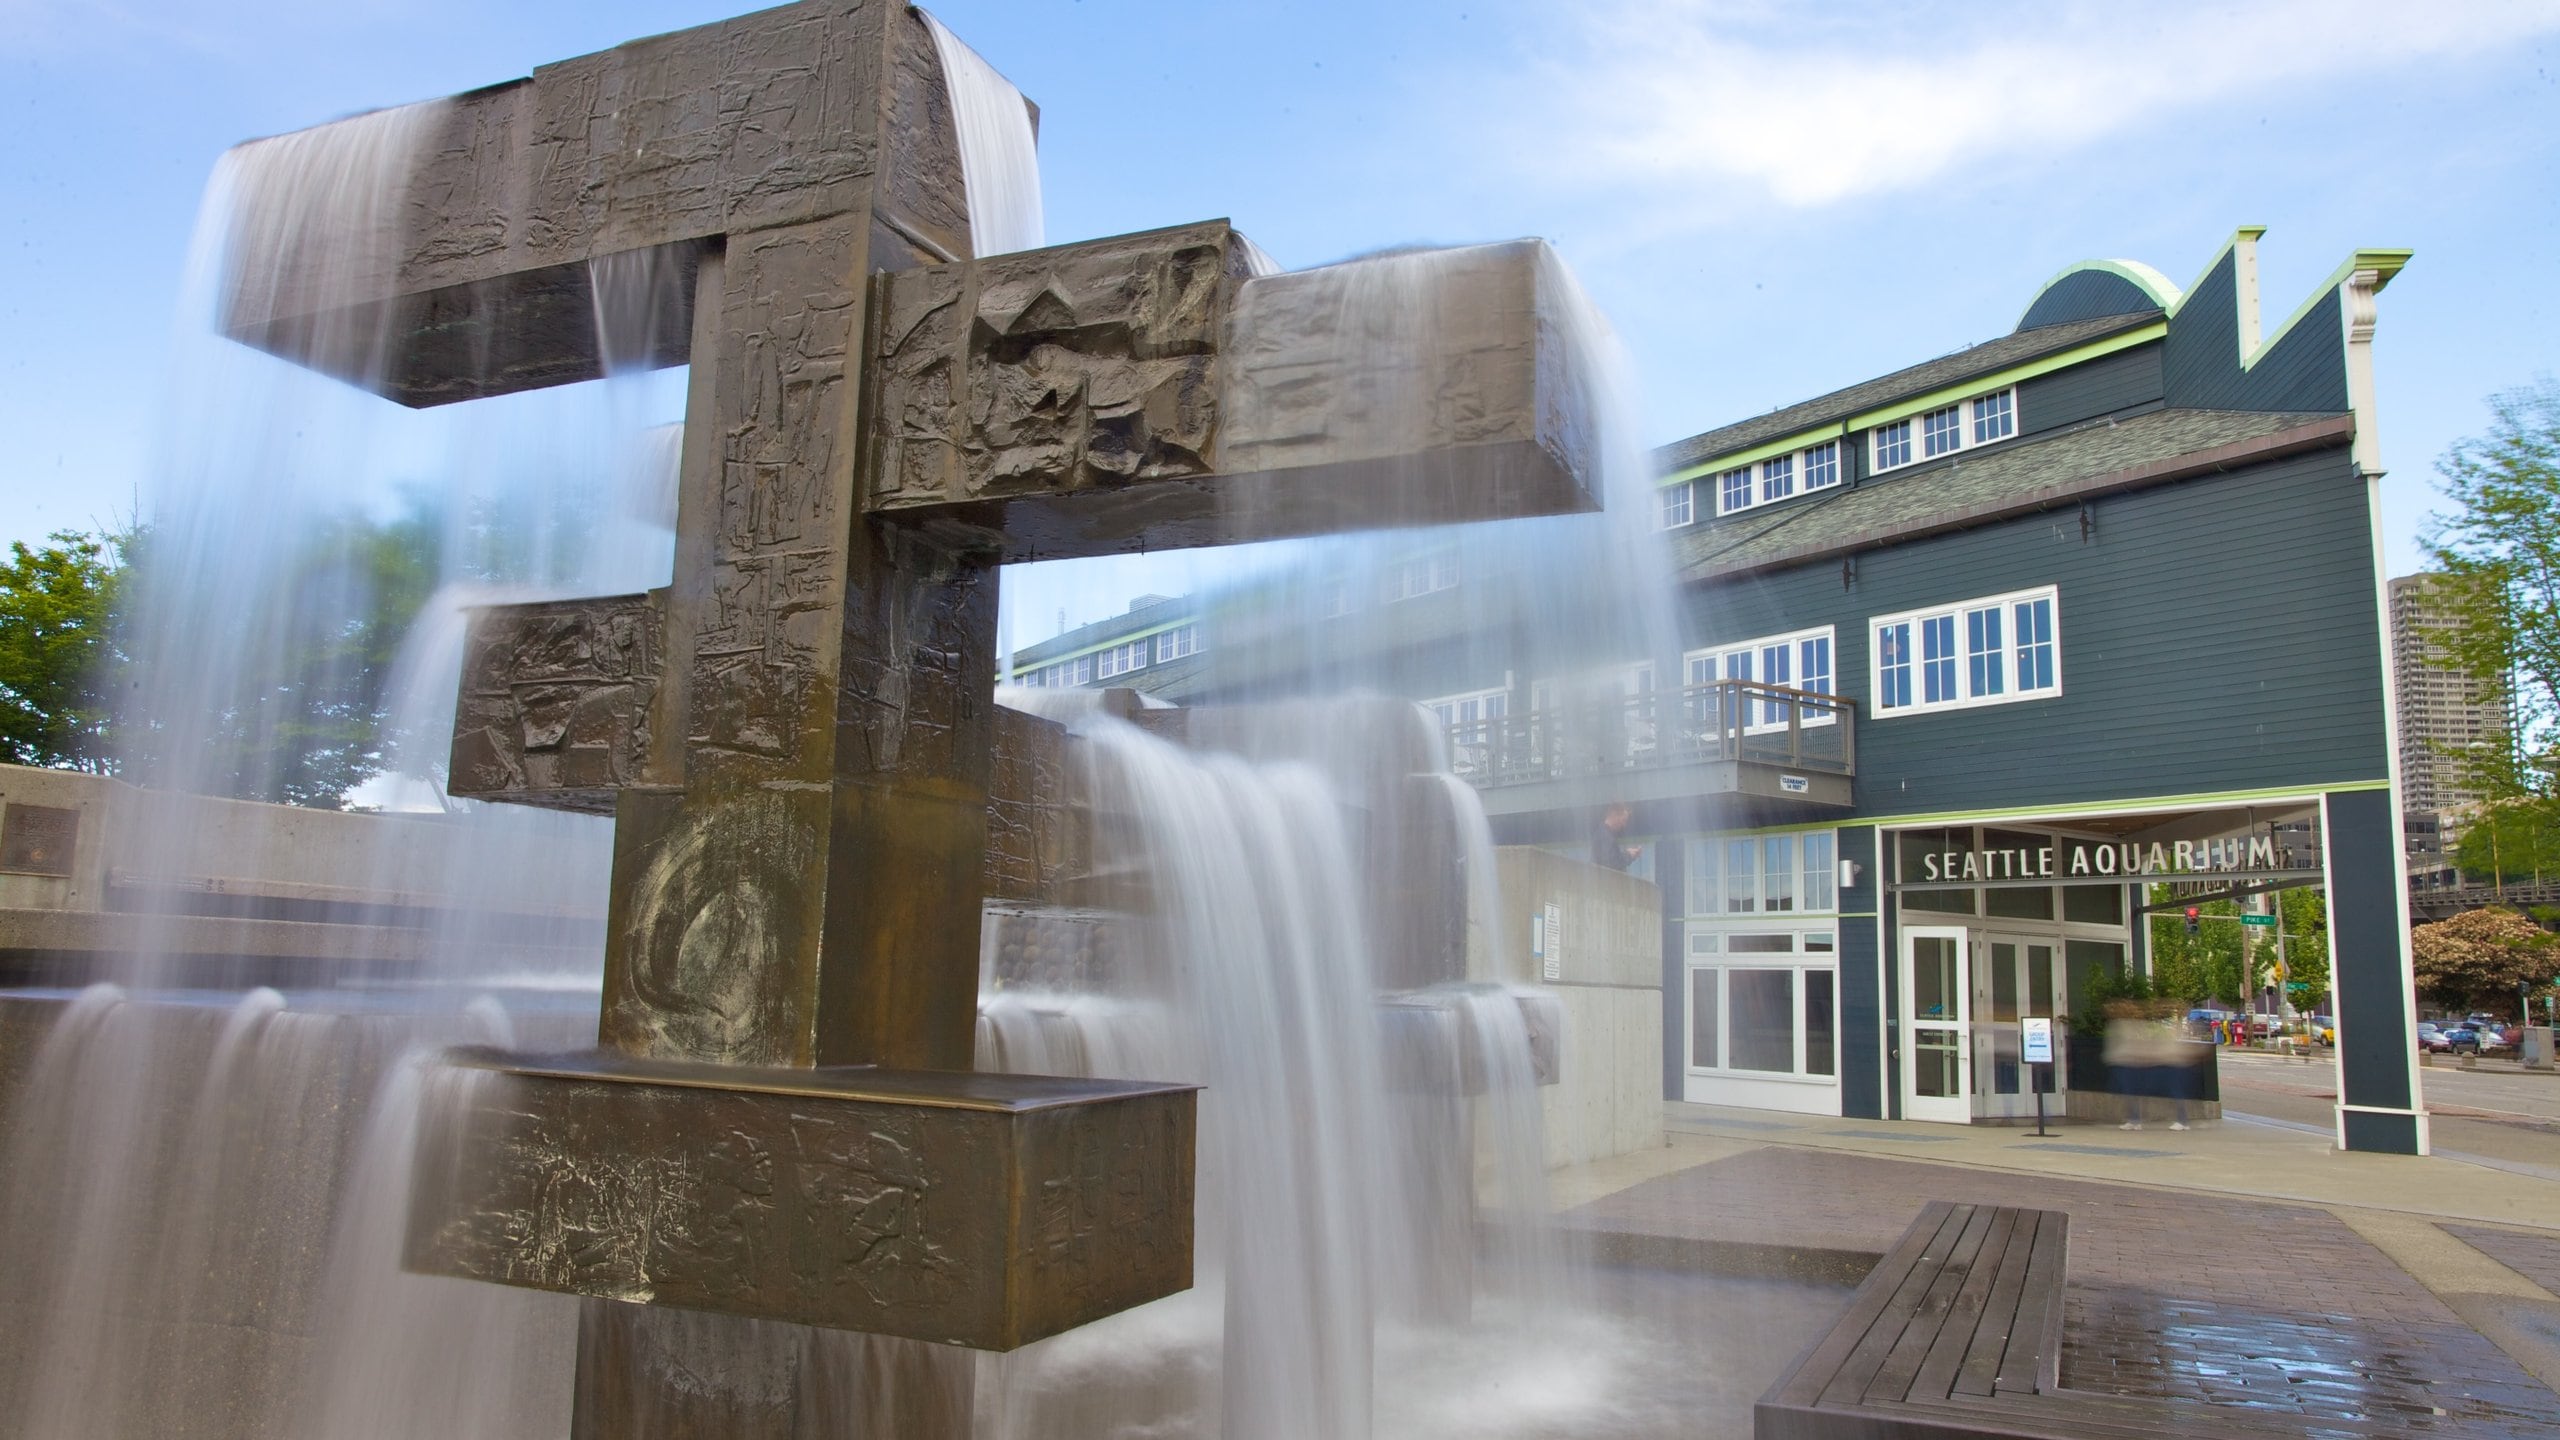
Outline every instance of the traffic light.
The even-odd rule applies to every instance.
[[[2187,935],[2194,936],[2199,933],[2200,906],[2187,906],[2184,911],[2185,930]]]

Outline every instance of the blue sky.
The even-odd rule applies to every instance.
[[[2241,223],[2271,227],[2260,253],[2270,326],[2356,246],[2412,246],[2418,257],[2383,298],[2377,353],[2391,570],[2415,569],[2436,455],[2483,423],[2482,396],[2559,369],[2560,2],[2521,0],[2414,7],[2352,0],[1914,5],[1466,0],[1379,4],[950,0],[935,11],[1041,105],[1049,238],[1058,241],[1224,215],[1293,267],[1394,244],[1541,235],[1556,242],[1623,334],[1636,363],[1646,438],[1663,442],[2006,332],[2044,278],[2095,255],[2143,259],[2185,284]],[[0,0],[0,238],[15,272],[0,296],[0,542],[130,515],[147,482],[180,269],[198,193],[217,154],[234,141],[521,75],[536,64],[737,12],[716,0],[516,0]],[[1058,592],[1076,622],[1191,577],[1181,568],[1106,572]]]

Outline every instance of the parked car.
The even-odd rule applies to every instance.
[[[2214,1026],[2219,1023],[2226,1023],[2234,1018],[2233,1013],[2215,1008],[2201,1007],[2190,1010],[2187,1017],[2187,1025],[2193,1038],[2210,1039],[2214,1037]]]
[[[2435,1022],[2417,1022],[2415,1033],[2416,1045],[2420,1051],[2430,1053],[2445,1053],[2453,1049],[2449,1037]]]
[[[2270,1012],[2254,1012],[2249,1017],[2249,1033],[2252,1038],[2272,1038],[2282,1031],[2282,1023],[2280,1017]]]
[[[2334,1047],[2336,1043],[2336,1033],[2334,1016],[2316,1014],[2309,1017],[2309,1033],[2318,1044],[2325,1047]]]
[[[2446,1041],[2448,1050],[2455,1053],[2478,1054],[2482,1048],[2480,1032],[2466,1022],[2445,1027],[2441,1032]]]

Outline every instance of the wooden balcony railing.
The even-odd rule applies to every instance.
[[[1704,762],[1738,761],[1839,774],[1854,774],[1854,703],[1839,696],[1747,681],[1723,680],[1688,687],[1448,724],[1446,737],[1452,768],[1480,788],[1559,779],[1600,776]]]

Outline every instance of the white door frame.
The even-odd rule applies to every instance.
[[[1972,1117],[1972,1068],[1970,935],[1963,926],[1903,926],[1899,938],[1899,970],[1903,1016],[1900,1075],[1904,1119],[1970,1124]],[[1958,1012],[1953,1016],[1922,1018],[1916,1013],[1915,964],[1917,942],[1926,939],[1949,940],[1956,948],[1955,984],[1948,988]],[[1939,1033],[1954,1053],[1958,1069],[1951,1095],[1931,1097],[1916,1093],[1917,1061],[1923,1030]]]

